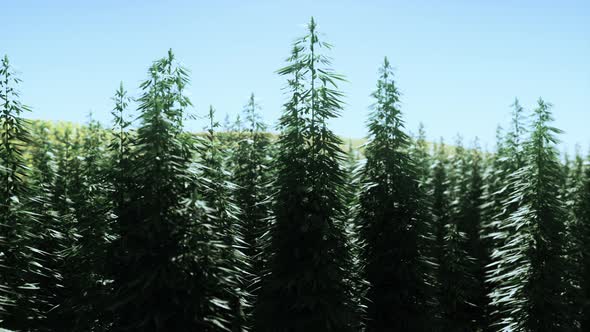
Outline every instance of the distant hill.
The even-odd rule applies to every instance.
[[[85,130],[86,126],[87,125],[69,121],[55,121],[32,119],[30,119],[32,126],[38,128],[44,126],[49,132],[50,139],[56,140],[56,134],[62,134],[68,129],[72,131]],[[353,138],[341,137],[343,142],[342,149],[347,152],[351,143],[353,148],[353,149],[363,152],[363,145],[367,142],[367,138]],[[454,149],[453,145],[446,145],[448,153],[452,154]],[[231,135],[236,133],[219,131],[219,135]],[[277,133],[270,133],[271,137],[277,138]],[[196,132],[195,135],[204,135],[204,132]],[[435,143],[429,142],[431,149],[434,144]]]

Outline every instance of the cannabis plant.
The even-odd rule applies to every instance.
[[[337,90],[337,84],[343,77],[331,71],[329,58],[320,53],[331,46],[321,40],[313,17],[308,25],[308,34],[295,42],[287,66],[277,71],[280,75],[288,77],[287,88],[289,99],[285,105],[279,126],[281,133],[277,143],[278,149],[274,202],[274,223],[271,229],[271,242],[268,249],[269,257],[268,270],[256,308],[256,331],[354,331],[356,325],[348,280],[350,261],[344,229],[342,193],[344,186],[344,173],[340,165],[344,155],[340,148],[341,140],[328,128],[328,121],[338,116],[342,108],[342,93]]]
[[[361,176],[360,206],[357,221],[363,250],[361,254],[365,265],[364,270],[365,279],[369,284],[366,299],[367,331],[403,330],[420,331],[430,330],[428,302],[429,294],[428,275],[428,259],[422,249],[422,243],[429,231],[424,213],[423,194],[419,185],[419,177],[416,164],[409,151],[411,143],[409,136],[403,131],[404,125],[399,107],[399,93],[395,84],[392,70],[389,61],[385,58],[377,84],[377,89],[372,95],[375,100],[368,122],[369,132],[369,140],[365,148],[366,160]]]

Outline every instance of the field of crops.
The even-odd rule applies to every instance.
[[[205,132],[191,133],[184,127],[191,101],[187,95],[191,78],[172,51],[149,65],[138,95],[130,95],[122,83],[112,98],[111,124],[105,126],[92,119],[83,124],[29,120],[27,102],[19,96],[20,80],[7,56],[0,65],[0,327],[16,331],[259,331],[263,332],[432,331],[590,331],[590,167],[580,151],[572,158],[560,156],[556,147],[560,130],[553,126],[552,105],[541,99],[527,110],[514,100],[511,125],[498,132],[494,151],[483,151],[477,141],[427,142],[425,128],[406,129],[393,67],[386,57],[378,67],[366,139],[340,139],[327,124],[343,110],[342,76],[330,67],[330,47],[311,19],[306,35],[295,41],[285,65],[276,72],[286,81],[285,102],[277,125],[263,123],[254,93],[246,102],[240,120],[221,126],[213,106],[205,113],[209,124]],[[132,104],[137,118],[128,115]]]

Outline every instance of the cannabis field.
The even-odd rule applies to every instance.
[[[190,88],[189,70],[180,65],[172,51],[149,65],[138,95],[130,95],[114,78],[111,125],[90,120],[84,125],[60,124],[29,119],[26,103],[19,95],[19,77],[7,56],[0,65],[0,328],[16,331],[259,331],[263,332],[432,331],[590,331],[590,167],[579,151],[573,159],[559,155],[557,147],[560,130],[552,126],[552,105],[542,99],[525,109],[515,100],[510,125],[498,130],[496,147],[484,152],[476,141],[428,142],[422,126],[411,136],[404,122],[394,71],[387,58],[376,66],[376,83],[366,124],[370,135],[362,146],[350,146],[330,129],[329,123],[343,112],[345,97],[338,85],[344,78],[331,68],[330,48],[311,19],[305,36],[295,41],[284,67],[276,71],[284,80],[284,103],[278,125],[261,122],[261,110],[254,95],[247,99],[240,118],[222,129],[213,108],[195,111],[187,92]],[[188,131],[183,124],[196,114],[209,120],[206,132]]]

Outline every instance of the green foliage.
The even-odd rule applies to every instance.
[[[470,298],[470,294],[474,287],[474,277],[471,270],[474,259],[467,250],[468,237],[465,231],[467,221],[463,216],[465,201],[463,196],[467,193],[468,181],[466,153],[462,143],[462,138],[458,137],[454,153],[446,164],[448,170],[437,169],[439,178],[436,183],[443,186],[439,188],[435,188],[437,200],[436,212],[442,215],[438,220],[445,223],[437,223],[438,231],[438,242],[441,249],[437,273],[439,294],[438,303],[440,307],[441,323],[442,329],[446,331],[465,331],[474,329],[472,322],[473,318],[470,314],[473,305]]]
[[[441,142],[434,149],[435,155],[433,159],[432,170],[432,177],[430,185],[431,189],[431,197],[434,239],[435,240],[433,253],[436,255],[434,257],[439,269],[442,264],[443,259],[442,254],[444,251],[446,227],[449,223],[450,214],[449,213],[449,206],[450,204],[448,194],[449,187],[447,165],[447,157],[443,140],[441,138]]]
[[[381,68],[368,121],[368,140],[350,140],[347,147],[327,125],[341,114],[344,96],[337,86],[344,78],[333,71],[325,52],[332,47],[323,41],[312,18],[307,35],[295,41],[287,65],[277,71],[286,78],[287,99],[278,125],[279,135],[268,133],[253,94],[236,120],[226,116],[221,132],[210,107],[206,132],[190,133],[184,130],[185,121],[197,117],[189,112],[192,105],[188,97],[189,72],[177,62],[172,52],[152,64],[136,100],[120,85],[113,98],[112,125],[108,130],[91,117],[85,125],[25,119],[29,108],[21,103],[18,88],[20,82],[6,56],[0,62],[0,326],[17,331],[147,331],[262,332],[335,331],[585,331],[590,329],[590,173],[587,156],[559,157],[556,147],[559,130],[551,126],[551,107],[540,99],[529,123],[517,99],[514,103],[510,128],[497,130],[497,147],[493,153],[483,152],[476,142],[466,149],[460,139],[455,145],[429,144],[422,124],[413,139],[406,134],[400,107],[400,96],[387,58]]]
[[[345,228],[348,243],[352,260],[348,282],[352,291],[352,298],[354,302],[357,316],[362,318],[366,316],[366,305],[363,303],[365,299],[368,284],[364,278],[364,264],[362,258],[362,244],[359,235],[359,226],[356,221],[356,215],[359,208],[359,194],[360,168],[363,164],[359,161],[360,151],[354,149],[352,141],[350,141],[349,146],[343,166],[346,172],[346,189],[343,194],[345,207],[344,219],[346,223]],[[365,330],[365,322],[361,320],[358,330]]]
[[[20,80],[12,68],[6,55],[1,61],[0,70],[0,259],[0,319],[6,327],[16,330],[40,327],[45,317],[43,310],[48,299],[43,297],[36,283],[38,276],[46,271],[43,265],[46,254],[36,248],[42,235],[35,233],[34,224],[39,221],[32,211],[30,196],[31,187],[28,181],[29,171],[24,158],[26,147],[30,142],[30,132],[23,115],[30,109],[20,102],[18,87]]]
[[[362,256],[364,263],[364,276],[369,284],[366,298],[367,314],[367,331],[402,330],[421,331],[428,331],[432,329],[428,307],[429,288],[427,283],[428,261],[421,249],[421,243],[428,234],[428,225],[421,211],[425,208],[416,165],[409,152],[411,140],[403,131],[404,126],[399,108],[399,95],[393,79],[393,72],[386,57],[377,84],[377,89],[372,95],[375,100],[368,124],[370,134],[368,143],[365,148],[366,162],[361,172],[361,182],[360,205],[357,220],[359,227],[359,235],[362,242]]]
[[[590,167],[584,163],[584,159],[578,154],[576,157],[568,182],[569,194],[571,206],[570,222],[568,225],[568,255],[572,265],[569,278],[571,283],[572,305],[574,309],[573,316],[579,324],[579,328],[583,331],[590,328],[590,256],[587,249],[590,238]]]
[[[111,198],[113,206],[113,211],[116,216],[120,215],[128,202],[129,198],[128,194],[132,191],[133,186],[132,171],[132,159],[131,148],[134,143],[134,137],[129,131],[131,123],[126,114],[129,102],[132,100],[128,95],[122,83],[112,99],[115,105],[111,113],[113,120],[113,126],[111,130],[112,135],[108,149],[111,155],[110,166],[110,171],[106,174],[111,181]],[[113,226],[117,229],[117,224]],[[112,233],[118,233],[116,230]]]
[[[244,226],[239,218],[241,212],[234,198],[235,185],[229,181],[231,174],[226,170],[227,158],[224,154],[221,143],[215,134],[215,130],[219,125],[215,120],[213,107],[210,107],[208,118],[210,123],[208,127],[202,155],[203,177],[208,182],[203,192],[203,198],[211,210],[210,221],[217,239],[222,246],[221,266],[219,266],[219,274],[222,278],[223,287],[220,291],[218,296],[225,301],[231,310],[225,320],[229,322],[231,331],[246,331],[248,327],[246,312],[249,305],[248,301],[247,284],[243,281],[248,277],[249,263],[244,257],[243,248],[243,238]]]
[[[519,169],[523,166],[523,150],[522,143],[525,133],[523,109],[516,99],[513,105],[513,109],[510,130],[503,136],[501,128],[497,128],[497,140],[496,153],[492,156],[485,176],[484,195],[486,203],[482,206],[483,212],[482,234],[488,249],[487,257],[491,257],[494,250],[503,246],[506,239],[506,233],[499,232],[506,218],[517,209],[520,200],[511,200],[510,196],[515,190],[515,184],[511,177]],[[502,319],[502,312],[508,310],[503,307],[505,302],[492,300],[488,307],[488,318],[495,322]],[[495,276],[500,272],[491,265],[486,269],[488,289],[489,294],[496,288],[500,287]],[[492,258],[489,264],[493,264]]]
[[[32,143],[30,148],[31,160],[31,168],[30,181],[33,189],[31,193],[31,211],[37,215],[39,221],[34,224],[33,233],[41,235],[36,246],[45,255],[44,272],[38,275],[37,282],[40,291],[45,300],[42,304],[41,311],[50,313],[39,326],[39,330],[53,331],[63,329],[68,323],[63,320],[61,316],[57,314],[63,304],[64,295],[63,268],[66,264],[64,252],[70,243],[65,236],[63,224],[63,218],[54,210],[54,190],[57,176],[56,169],[55,142],[51,141],[49,127],[42,123],[38,126],[33,126]]]
[[[243,237],[243,252],[248,263],[242,279],[242,287],[250,294],[253,305],[245,310],[251,316],[260,291],[267,259],[264,254],[264,249],[268,241],[267,231],[270,225],[269,217],[271,206],[269,197],[271,192],[270,164],[271,160],[270,152],[271,142],[269,135],[265,133],[266,127],[260,118],[259,107],[253,93],[243,111],[245,122],[232,159],[234,165],[233,180],[236,185],[235,194],[235,200],[240,209],[238,217]]]
[[[487,290],[485,284],[485,266],[488,262],[488,258],[485,244],[480,235],[482,226],[483,180],[480,173],[481,161],[477,147],[467,152],[463,147],[461,137],[456,144],[455,153],[451,159],[450,178],[448,192],[448,224],[444,225],[442,251],[443,257],[439,263],[440,278],[439,283],[442,292],[440,300],[444,329],[451,331],[478,330],[488,326],[485,315],[485,309],[487,305]],[[441,210],[440,205],[437,210]]]
[[[140,330],[145,331],[173,331],[192,330],[211,331],[228,323],[223,319],[227,306],[214,297],[220,283],[213,264],[219,257],[219,251],[214,246],[218,243],[212,240],[212,226],[208,223],[202,197],[202,188],[193,164],[193,150],[187,140],[181,139],[184,111],[191,101],[184,95],[184,90],[189,81],[187,70],[176,64],[171,50],[166,57],[154,62],[148,72],[149,78],[139,86],[143,91],[138,108],[141,123],[131,149],[132,166],[129,186],[118,189],[129,190],[118,196],[124,199],[116,219],[117,239],[114,244],[114,278],[115,300],[111,307],[115,315],[115,320],[111,330],[116,331]]]
[[[418,134],[413,143],[410,151],[414,160],[415,160],[419,182],[420,187],[424,190],[427,190],[429,180],[430,176],[430,169],[432,162],[432,158],[430,154],[430,147],[426,139],[426,135],[424,126],[421,122],[419,125]]]
[[[287,60],[289,64],[277,72],[281,75],[289,77],[287,85],[290,97],[285,106],[280,122],[281,135],[278,140],[277,172],[275,184],[274,223],[271,229],[271,241],[269,248],[268,276],[264,281],[256,310],[256,331],[353,331],[356,323],[347,280],[350,262],[344,227],[342,193],[345,178],[341,165],[343,155],[339,147],[341,140],[329,130],[327,120],[337,117],[342,108],[342,93],[336,90],[336,84],[343,79],[329,68],[330,60],[319,52],[323,49],[329,49],[330,45],[320,40],[315,22],[312,18],[308,26],[308,34],[294,43],[292,54]]]
[[[539,99],[539,104],[534,113],[534,120],[531,126],[531,135],[525,146],[523,153],[523,166],[510,176],[514,190],[504,204],[508,210],[515,202],[519,205],[499,226],[499,232],[495,236],[503,240],[502,245],[492,253],[494,270],[491,280],[497,286],[490,295],[494,303],[501,304],[500,318],[497,324],[513,331],[563,331],[568,329],[567,312],[563,297],[565,289],[563,281],[564,261],[564,211],[558,201],[560,167],[555,146],[557,140],[554,136],[561,132],[548,124],[552,119],[549,105]]]
[[[106,254],[111,241],[110,216],[111,208],[108,185],[105,179],[107,165],[102,157],[105,153],[106,147],[104,143],[106,139],[105,132],[100,125],[91,118],[84,131],[80,133],[80,146],[75,148],[74,169],[67,176],[76,180],[67,189],[65,199],[71,201],[71,206],[75,223],[67,230],[73,241],[70,248],[64,253],[68,262],[67,268],[72,270],[69,275],[64,275],[64,279],[71,284],[69,288],[73,291],[68,314],[75,323],[74,331],[103,330],[100,316],[104,313],[105,281],[105,274]]]

